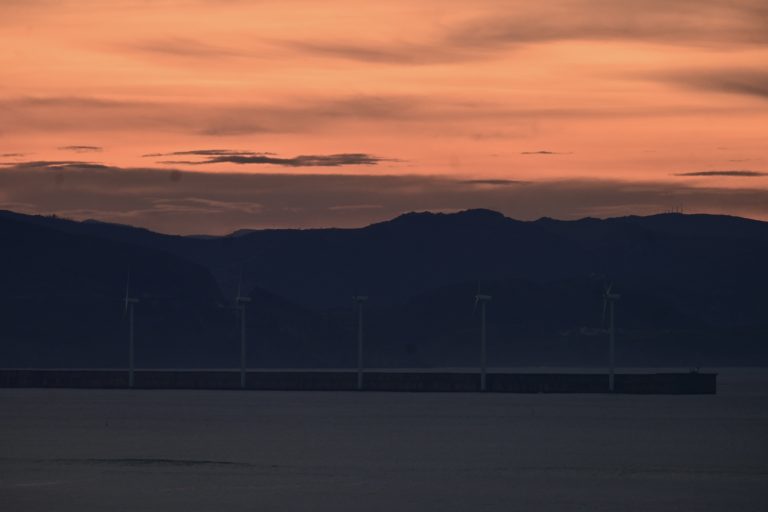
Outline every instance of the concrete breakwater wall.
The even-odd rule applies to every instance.
[[[487,373],[486,392],[527,393],[605,393],[609,392],[607,375],[592,373]],[[128,374],[126,370],[0,369],[0,388],[128,388]],[[480,392],[480,379],[477,373],[377,371],[364,373],[363,389],[369,391],[438,392]],[[350,391],[356,389],[356,375],[354,371],[271,370],[246,372],[246,390],[287,390]],[[717,373],[621,373],[615,375],[615,392],[639,394],[716,394]],[[136,370],[134,388],[143,389],[240,389],[240,375],[238,371],[222,370]]]

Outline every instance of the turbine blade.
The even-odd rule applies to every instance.
[[[473,314],[477,313],[476,312],[479,300],[479,296],[481,295],[481,280],[482,279],[478,278],[477,283],[477,287],[475,296],[475,300],[473,308]]]

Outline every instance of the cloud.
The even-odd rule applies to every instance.
[[[449,21],[438,25],[424,24],[420,33],[409,32],[406,42],[398,37],[384,40],[368,40],[337,38],[282,40],[267,41],[280,49],[286,49],[313,57],[341,59],[370,64],[420,65],[460,63],[491,58],[509,50],[528,45],[570,40],[644,43],[688,46],[727,47],[742,45],[762,45],[768,42],[768,13],[763,0],[601,0],[550,0],[538,3],[485,0],[472,3],[471,7],[463,5]]]
[[[526,151],[519,153],[522,155],[563,155],[570,154],[572,153],[566,152],[558,152],[546,150],[541,150],[537,151]]]
[[[144,157],[180,156],[188,155],[197,156],[219,156],[242,155],[256,155],[260,156],[267,155],[275,155],[275,153],[265,152],[256,152],[239,150],[221,149],[201,149],[197,150],[177,151],[166,153],[154,153],[141,155]]]
[[[103,148],[99,146],[72,145],[68,146],[58,147],[59,150],[76,152],[76,153],[99,152],[103,151]]]
[[[462,62],[487,57],[487,52],[456,47],[437,40],[424,43],[408,43],[392,41],[388,42],[370,43],[351,42],[343,41],[273,41],[273,44],[301,53],[317,57],[323,57],[334,58],[366,63],[409,65],[419,65],[440,64]]]
[[[768,100],[768,70],[742,69],[744,68],[734,69],[726,68],[718,70],[692,71],[678,71],[659,75],[660,79],[690,88],[705,91],[750,96]]]
[[[332,206],[328,207],[329,210],[342,211],[360,210],[379,209],[383,208],[383,205],[367,204],[354,204],[352,205],[340,205]]]
[[[260,213],[263,209],[263,205],[257,202],[251,201],[222,201],[211,199],[191,197],[180,199],[155,199],[151,202],[155,208],[159,207],[166,211],[207,212],[205,213],[237,212],[247,214],[255,214]]]
[[[50,161],[45,160],[41,161],[11,162],[0,162],[0,167],[10,167],[18,170],[22,169],[29,170],[81,170],[85,169],[96,170],[111,170],[115,168],[99,163],[79,161]]]
[[[267,152],[240,151],[221,149],[200,149],[165,153],[158,153],[143,155],[145,157],[172,156],[186,155],[206,157],[202,160],[164,160],[156,163],[176,165],[200,165],[222,163],[269,165],[274,165],[290,167],[336,167],[350,165],[375,165],[383,161],[395,161],[391,159],[386,159],[364,153],[346,153],[326,155],[301,155],[290,158],[277,157],[275,153]]]
[[[293,167],[334,167],[352,165],[375,165],[385,160],[375,156],[362,153],[344,153],[342,154],[320,155],[301,155],[290,158],[282,158],[263,155],[237,155],[215,156],[201,162],[194,162],[198,164],[232,163],[237,164],[266,164]]]
[[[473,179],[471,180],[460,180],[459,183],[470,185],[493,186],[508,186],[526,184],[531,183],[528,181],[505,179]]]
[[[709,171],[699,171],[673,174],[674,176],[691,177],[757,177],[768,176],[768,173],[748,170],[711,170]]]
[[[441,103],[425,102],[423,98],[400,96],[375,96],[354,95],[339,97],[317,98],[285,98],[262,103],[224,102],[198,103],[118,100],[84,97],[21,97],[0,99],[0,109],[3,113],[0,129],[13,129],[15,133],[34,132],[79,132],[84,131],[113,132],[142,130],[223,136],[259,133],[302,133],[326,130],[329,126],[372,119],[379,121],[404,120],[422,121],[438,115],[442,118],[466,115],[470,109],[454,107],[450,102]]]
[[[64,160],[58,161],[40,160],[42,161],[7,162],[0,162],[0,168],[5,167],[20,170],[22,169],[30,171],[67,170],[78,170],[89,169],[93,170],[104,169],[113,169],[110,167],[99,163],[79,161],[68,161]]]
[[[768,42],[768,18],[763,0],[678,0],[671,2],[664,0],[557,0],[513,9],[489,9],[489,13],[464,22],[449,30],[446,40],[451,45],[470,48],[501,49],[512,46],[563,40],[636,41],[660,44],[695,45],[701,46],[760,45]]]
[[[499,121],[505,123],[505,131],[513,136],[529,133],[531,122],[543,119],[611,119],[615,118],[724,115],[754,111],[749,106],[735,107],[731,105],[713,104],[709,106],[645,107],[638,106],[550,107],[517,107],[489,100],[409,95],[352,95],[338,97],[306,98],[284,98],[266,103],[195,103],[148,101],[121,101],[102,98],[72,97],[0,98],[0,131],[12,129],[15,134],[95,132],[118,135],[123,132],[134,133],[138,130],[154,133],[179,133],[222,137],[258,133],[328,133],[333,130],[374,130],[379,133],[389,130],[402,134],[404,123],[422,130],[431,123],[436,130],[465,129],[465,136],[472,137],[479,122],[489,126]]]
[[[256,55],[255,53],[236,48],[230,48],[222,46],[213,45],[193,38],[174,37],[145,40],[132,43],[122,46],[125,48],[143,53],[165,56],[191,58],[206,58],[217,59],[239,57],[252,57]]]
[[[301,155],[291,158],[281,158],[265,156],[243,156],[239,155],[214,157],[203,163],[207,164],[214,163],[222,163],[226,162],[240,164],[268,164],[295,167],[331,166],[331,167],[351,165],[375,165],[384,159],[375,156],[362,153],[346,153],[342,154],[322,155]]]
[[[614,180],[571,180],[509,183],[505,180],[415,175],[379,175],[192,172],[179,169],[94,167],[72,163],[36,164],[7,165],[0,169],[0,208],[11,208],[27,213],[54,214],[77,219],[94,218],[106,221],[128,223],[170,233],[197,234],[224,234],[241,228],[288,227],[355,227],[392,218],[404,212],[417,210],[452,211],[481,207],[493,209],[515,218],[533,219],[545,216],[568,219],[595,216],[659,213],[684,205],[686,212],[727,213],[768,219],[768,191],[764,188],[708,187],[677,182],[630,182]]]

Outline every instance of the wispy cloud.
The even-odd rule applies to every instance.
[[[87,169],[94,170],[115,169],[115,168],[99,163],[80,161],[58,161],[43,160],[39,161],[11,162],[0,162],[0,166],[14,169],[37,170],[80,170]]]
[[[186,212],[202,212],[215,214],[223,212],[236,212],[244,214],[259,214],[263,209],[263,205],[258,202],[252,201],[224,201],[212,199],[193,197],[185,197],[187,198],[157,199],[152,200],[153,207],[159,207],[165,211]]]
[[[58,148],[59,150],[77,152],[75,153],[80,153],[99,152],[103,151],[103,148],[99,146],[75,145],[68,146],[63,146]]]
[[[379,157],[363,153],[341,153],[343,154],[320,155],[301,155],[290,158],[283,158],[267,156],[257,156],[239,155],[221,156],[213,157],[201,163],[205,164],[222,163],[249,164],[267,164],[292,167],[334,167],[352,165],[375,165],[385,160]]]
[[[504,187],[509,186],[526,184],[530,183],[529,181],[508,179],[474,179],[470,180],[461,180],[458,182],[469,185],[492,186]]]
[[[768,100],[768,70],[762,69],[724,68],[713,70],[685,71],[677,71],[669,73],[663,73],[657,76],[663,80],[690,88],[704,91],[749,96]],[[768,33],[768,25],[765,29]]]
[[[287,158],[277,157],[275,153],[267,152],[238,151],[219,149],[203,149],[201,150],[178,151],[174,152],[144,155],[146,157],[151,157],[175,155],[204,156],[203,160],[164,160],[157,163],[177,165],[201,165],[223,163],[230,163],[242,165],[273,165],[289,167],[336,167],[354,165],[375,165],[383,161],[394,161],[364,153],[345,153],[325,155],[303,155]]]
[[[127,49],[131,51],[162,56],[177,57],[196,59],[215,59],[258,56],[257,53],[243,48],[222,46],[208,43],[201,40],[189,37],[168,37],[137,41],[122,45],[122,49]]]
[[[260,156],[269,155],[273,155],[276,153],[266,152],[256,152],[240,150],[222,149],[199,149],[195,150],[177,151],[165,153],[151,153],[142,155],[142,157],[152,157],[175,156],[224,156],[239,155],[243,156],[248,155],[255,155]]]
[[[763,0],[678,0],[671,2],[664,0],[549,0],[535,4],[518,2],[511,6],[504,2],[480,1],[464,11],[457,19],[440,27],[424,27],[426,35],[410,34],[414,39],[410,41],[397,38],[373,41],[350,40],[342,38],[279,40],[268,41],[278,47],[311,56],[342,59],[368,64],[421,65],[455,63],[491,58],[509,50],[524,46],[570,40],[632,42],[687,46],[707,46],[762,45],[768,42],[768,17]]]
[[[427,102],[424,98],[401,96],[375,96],[354,95],[350,96],[321,98],[315,97],[274,100],[269,102],[191,103],[168,101],[138,101],[83,97],[34,97],[0,98],[0,108],[3,112],[2,126],[12,126],[17,133],[33,131],[52,132],[78,132],[86,130],[116,132],[124,131],[149,130],[154,133],[169,132],[180,132],[213,136],[226,136],[259,133],[305,133],[324,129],[330,126],[363,119],[380,121],[405,120],[423,121],[434,117],[447,118],[469,113],[472,109],[454,108],[450,102]]]
[[[698,171],[674,174],[675,176],[690,177],[757,177],[768,176],[768,173],[749,170],[710,170],[708,171]]]
[[[641,41],[660,44],[696,45],[760,45],[768,42],[767,19],[764,2],[760,0],[678,0],[674,2],[658,0],[556,0],[532,6],[493,12],[463,23],[450,30],[446,39],[451,45],[479,48],[497,48],[561,40],[588,40]]]
[[[572,153],[566,152],[559,152],[547,150],[540,150],[536,151],[526,151],[519,153],[522,155],[563,155],[570,154]]]
[[[284,99],[267,103],[193,103],[150,101],[135,101],[80,97],[0,98],[0,108],[3,112],[2,126],[12,126],[15,133],[43,132],[70,133],[89,131],[115,134],[140,130],[155,134],[166,133],[181,133],[219,137],[261,133],[315,133],[334,129],[349,130],[349,125],[374,127],[378,133],[384,130],[397,130],[400,134],[405,123],[422,131],[427,126],[435,130],[444,130],[448,127],[466,125],[466,136],[477,133],[478,122],[488,127],[504,123],[505,131],[514,134],[515,128],[526,134],[531,122],[543,119],[612,119],[617,118],[722,115],[754,112],[749,106],[726,105],[661,107],[615,107],[608,106],[518,107],[489,100],[461,100],[457,98],[410,95],[351,95],[338,97]]]
[[[367,63],[407,65],[423,65],[453,63],[479,59],[488,56],[487,52],[448,45],[443,41],[436,40],[422,43],[407,43],[399,41],[392,41],[384,43],[370,43],[352,42],[343,40],[331,41],[272,41],[278,46],[304,54],[319,57],[334,58]]]
[[[379,209],[383,208],[383,205],[371,204],[353,204],[351,205],[337,205],[328,207],[329,210],[336,211],[347,211],[362,210]]]

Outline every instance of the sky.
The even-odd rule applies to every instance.
[[[477,207],[492,208],[519,219],[600,217],[681,210],[692,213],[722,213],[768,220],[768,4],[763,0],[391,0],[384,2],[333,0],[0,0],[0,181],[0,209],[133,224],[165,232],[224,234],[240,228],[360,226],[413,210],[452,211]]]

